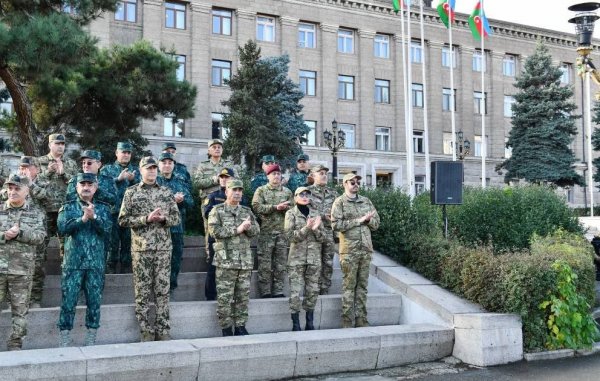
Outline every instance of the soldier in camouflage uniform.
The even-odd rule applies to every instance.
[[[261,231],[258,240],[258,273],[259,291],[262,298],[277,297],[283,297],[283,285],[287,260],[287,242],[284,232],[284,221],[286,212],[293,203],[293,196],[289,189],[281,185],[282,177],[279,165],[273,164],[266,168],[266,173],[269,180],[268,184],[258,188],[253,197],[252,208],[261,220]]]
[[[172,244],[170,233],[170,227],[180,224],[179,210],[171,192],[168,188],[158,185],[156,181],[158,173],[158,163],[155,157],[143,157],[140,163],[140,169],[142,180],[139,184],[132,186],[126,190],[118,219],[119,224],[132,229],[132,258],[136,317],[140,325],[141,341],[164,340],[170,340],[169,301],[170,263]],[[153,292],[156,309],[156,320],[154,325],[148,321],[151,291]]]
[[[99,170],[102,165],[100,152],[92,150],[85,150],[80,156],[80,160],[82,167],[82,173],[89,173],[95,175],[97,178],[97,183],[98,187],[93,198],[102,202],[110,206],[111,211],[116,208],[117,194],[117,190],[115,182],[112,177],[104,175],[99,175]],[[73,201],[79,198],[77,191],[77,179],[75,177],[70,180],[67,188],[66,201]]]
[[[342,317],[342,328],[351,328],[355,319],[355,327],[363,327],[368,326],[366,303],[367,303],[367,291],[370,263],[373,251],[371,232],[378,229],[380,221],[379,215],[370,200],[363,196],[358,195],[361,177],[353,173],[349,173],[343,177],[344,194],[335,200],[332,207],[332,226],[335,232],[339,232],[340,240],[340,263],[343,276]]]
[[[0,205],[0,303],[10,301],[12,317],[12,333],[7,343],[8,350],[20,350],[22,346],[22,339],[27,333],[27,322],[26,318],[29,307],[29,301],[36,254],[36,247],[43,242],[45,235],[44,212],[26,201],[29,191],[27,178],[12,174],[6,181],[4,185],[8,190],[8,200]]]
[[[210,235],[215,237],[216,241],[214,245],[217,287],[217,313],[223,336],[242,335],[249,335],[245,327],[248,317],[248,306],[253,259],[250,246],[251,238],[257,235],[260,229],[255,217],[250,208],[240,205],[243,191],[243,182],[235,179],[228,182],[226,192],[227,198],[225,203],[215,206],[209,214],[208,222]]]
[[[294,193],[298,187],[304,186],[308,186],[308,178],[310,174],[309,156],[305,154],[300,154],[297,158],[297,165],[296,169],[290,176],[287,186]]]
[[[314,184],[308,187],[311,192],[311,205],[319,211],[325,231],[324,239],[321,245],[321,275],[319,280],[320,292],[321,295],[326,295],[331,285],[333,269],[333,261],[336,249],[335,246],[334,233],[331,226],[331,210],[333,203],[338,196],[337,192],[332,188],[327,186],[329,168],[319,164],[314,166],[311,170],[311,176],[314,180]]]
[[[2,156],[0,156],[0,186],[3,185],[4,182],[10,174],[10,172]]]
[[[252,194],[254,194],[259,187],[268,184],[268,179],[265,171],[268,166],[272,165],[277,163],[273,155],[264,155],[261,160],[261,167],[262,167],[261,171],[257,172],[254,177],[251,181],[251,186]]]
[[[127,273],[131,272],[131,230],[127,227],[121,227],[117,222],[120,207],[126,189],[130,186],[140,182],[140,175],[138,166],[131,162],[133,147],[130,142],[118,142],[116,152],[115,150],[116,161],[111,164],[103,166],[100,171],[101,175],[107,176],[113,178],[117,187],[116,206],[112,211],[113,226],[110,253],[107,259],[107,273],[115,273],[120,263],[120,273]]]
[[[296,206],[286,212],[284,230],[290,244],[290,250],[287,265],[288,276],[290,288],[290,296],[289,300],[293,327],[292,331],[300,331],[299,313],[301,308],[306,311],[306,323],[305,330],[314,330],[314,311],[319,293],[319,279],[321,271],[321,245],[324,238],[325,232],[319,211],[310,206],[310,190],[305,187],[298,187],[295,193],[295,200]],[[303,289],[304,298],[302,304],[300,300],[300,293]]]
[[[187,186],[189,194],[192,194],[192,179],[186,165],[176,161],[175,166],[173,173],[184,179]],[[174,142],[164,142],[162,148],[162,153],[168,153],[172,154],[175,159],[176,157],[176,146]]]
[[[180,223],[170,228],[172,243],[171,267],[170,280],[170,290],[172,291],[178,287],[177,278],[180,271],[184,244],[183,237],[184,233],[183,228],[183,222],[186,216],[186,210],[193,208],[193,200],[185,180],[181,177],[173,173],[176,161],[173,155],[169,153],[162,153],[159,158],[159,168],[160,174],[157,179],[158,184],[168,188],[172,193],[180,213]]]
[[[105,237],[109,237],[112,229],[111,222],[110,206],[94,197],[98,188],[97,175],[90,173],[79,173],[74,179],[76,184],[77,200],[67,201],[59,211],[58,222],[59,233],[65,237],[65,254],[63,258],[61,282],[62,294],[62,302],[58,326],[60,333],[59,347],[68,347],[71,343],[70,331],[73,329],[73,325],[79,293],[83,290],[86,300],[86,318],[85,323],[87,330],[85,340],[85,346],[94,345],[96,340],[96,334],[100,320],[100,310],[105,277],[105,246],[109,241]]]

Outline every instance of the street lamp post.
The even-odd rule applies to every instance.
[[[323,133],[324,140],[326,144],[330,150],[332,155],[332,174],[333,182],[337,183],[338,170],[337,169],[337,152],[345,145],[345,141],[346,135],[344,131],[338,129],[338,124],[335,118],[332,122],[332,131],[326,130]]]
[[[586,147],[587,149],[587,179],[590,207],[590,216],[594,217],[593,204],[593,178],[592,155],[592,145],[591,140],[592,134],[591,119],[590,75],[592,71],[596,76],[597,72],[591,60],[590,55],[593,49],[591,44],[595,21],[599,18],[595,11],[600,7],[600,3],[594,2],[588,2],[573,5],[568,8],[571,11],[577,12],[575,16],[568,21],[576,25],[576,32],[578,45],[577,52],[580,56],[578,63],[580,66],[580,72],[584,77],[584,90],[585,94],[582,107],[584,113],[585,133],[587,141]]]
[[[456,151],[459,159],[462,160],[470,153],[471,142],[467,139],[464,139],[464,136],[462,130],[458,132],[457,133],[457,142]]]

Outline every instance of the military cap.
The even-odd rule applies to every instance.
[[[151,156],[145,156],[147,157],[143,157],[140,161],[139,167],[141,168],[145,168],[153,166],[158,166],[158,164],[155,158]]]
[[[76,182],[79,183],[84,182],[97,183],[97,177],[95,174],[89,173],[78,173],[76,177]]]
[[[316,173],[322,170],[330,171],[328,170],[330,169],[321,164],[317,164],[312,167],[311,170],[312,173]]]
[[[271,164],[270,166],[269,164],[265,170],[266,175],[268,175],[273,172],[276,171],[282,172],[281,171],[281,169],[279,165],[277,164]]]
[[[219,177],[225,176],[228,177],[235,177],[234,172],[232,168],[223,168],[219,173]]]
[[[99,161],[101,161],[101,154],[99,151],[91,150],[85,150],[81,153],[80,157],[80,160],[86,158],[90,158]]]
[[[274,156],[272,155],[264,155],[261,160],[262,163],[272,162],[276,162],[276,160]]]
[[[39,162],[37,159],[37,158],[30,156],[22,156],[19,163],[19,166],[28,166],[33,165],[37,167],[39,166]]]
[[[127,142],[118,142],[117,145],[117,149],[124,152],[131,152],[133,151],[133,147],[131,143]]]
[[[162,150],[170,149],[171,148],[176,150],[176,146],[174,142],[164,142],[162,146]]]
[[[229,189],[243,188],[243,184],[242,180],[236,179],[235,179],[228,182],[226,188]]]
[[[298,196],[300,193],[305,192],[312,193],[308,187],[298,187],[295,192],[294,195],[294,196]]]
[[[208,147],[210,147],[215,144],[218,144],[222,146],[223,145],[223,141],[220,139],[212,139],[208,141]]]
[[[158,159],[158,161],[162,161],[168,159],[174,161],[172,162],[176,162],[176,160],[173,154],[166,152],[165,153],[161,153],[161,154]]]
[[[297,158],[297,162],[301,160],[308,161],[309,161],[309,156],[306,154],[299,154]]]
[[[344,175],[343,179],[343,183],[344,183],[351,180],[356,178],[361,181],[362,177],[352,172],[345,175]]]
[[[29,178],[25,176],[21,176],[17,174],[11,174],[5,182],[5,186],[7,186],[10,184],[18,186],[18,187],[27,186],[29,185]]]
[[[65,142],[66,139],[65,138],[64,134],[54,133],[56,134],[53,134],[49,135],[49,141],[50,143],[54,141]]]

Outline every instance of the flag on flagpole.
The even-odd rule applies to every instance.
[[[492,34],[492,31],[488,20],[485,14],[482,6],[481,1],[478,1],[471,15],[468,20],[474,39],[479,41],[483,35],[483,38],[487,37]]]
[[[411,0],[392,0],[394,12],[397,13],[402,9],[406,9],[410,7],[411,3]]]
[[[448,28],[450,22],[454,22],[455,16],[455,0],[443,0],[438,4],[437,9],[439,15],[444,25]]]

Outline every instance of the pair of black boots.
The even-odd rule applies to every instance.
[[[305,330],[308,331],[310,330],[314,330],[314,311],[306,311],[306,323]],[[296,312],[291,314],[292,323],[293,323],[292,331],[301,331],[300,323],[299,318],[299,312]]]
[[[249,335],[248,331],[246,330],[245,326],[241,326],[237,327],[237,325],[235,328],[231,327],[226,328],[222,330],[222,334],[224,337],[229,336],[242,336]]]

